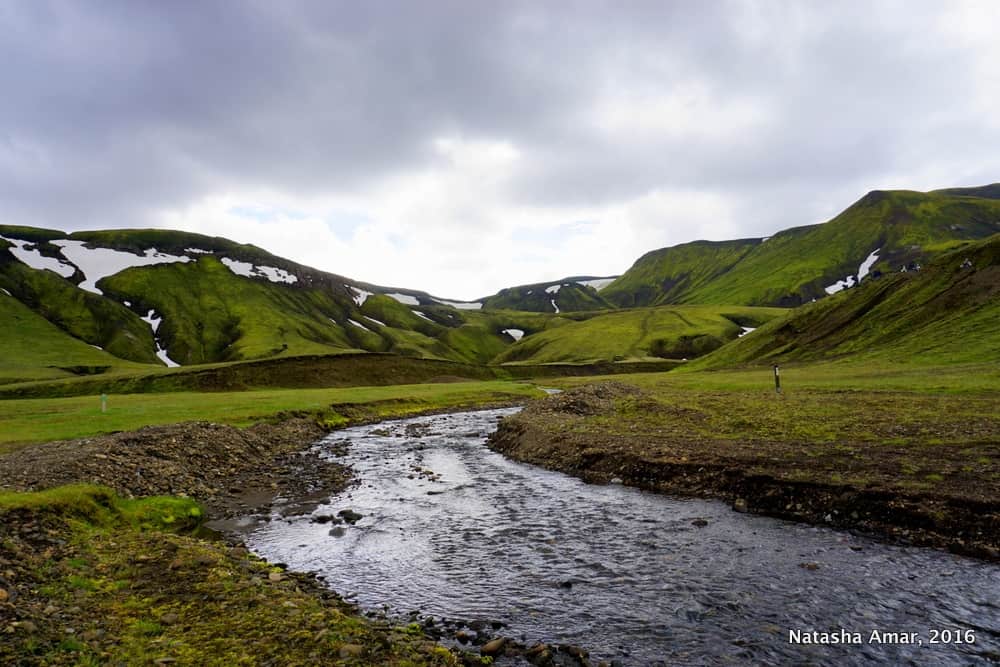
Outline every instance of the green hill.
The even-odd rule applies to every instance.
[[[794,310],[785,318],[777,320],[689,365],[691,369],[845,358],[899,363],[940,364],[1000,361],[1000,233],[982,241],[969,242],[940,256],[920,270],[889,274],[863,281],[860,286]]]
[[[915,263],[924,263],[962,241],[985,238],[1000,231],[1000,201],[996,197],[1000,184],[976,188],[947,190],[925,193],[906,191],[872,191],[826,224],[788,229],[768,238],[716,243],[698,242],[655,251],[644,256],[601,294],[619,306],[636,306],[669,303],[694,303],[796,306],[827,295],[827,288],[840,281],[854,282],[867,258],[873,260],[870,271],[890,272]]]
[[[551,313],[588,311],[612,309],[616,306],[604,298],[597,287],[602,287],[611,278],[579,277],[572,277],[555,282],[530,284],[503,289],[495,295],[482,299],[483,309],[500,310],[510,310]]]
[[[495,362],[536,364],[566,362],[634,361],[654,358],[680,359],[696,357],[711,351],[738,337],[744,326],[756,326],[786,313],[783,309],[770,308],[701,306],[670,306],[581,315],[579,321],[566,321],[562,326],[552,326],[537,334],[523,338],[496,358]]]

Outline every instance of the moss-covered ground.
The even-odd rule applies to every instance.
[[[0,664],[13,665],[179,664],[184,665],[458,665],[460,660],[448,650],[426,640],[418,628],[372,623],[306,577],[289,574],[248,554],[245,549],[195,537],[203,512],[193,500],[176,498],[121,499],[105,488],[82,485],[32,493],[0,495]]]

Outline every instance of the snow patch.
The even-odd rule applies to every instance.
[[[554,312],[558,314],[560,311],[554,299],[551,299],[550,302],[553,308],[554,308]]]
[[[561,284],[555,284],[557,285],[552,285],[546,288],[545,292],[549,294],[557,294],[562,286]]]
[[[871,268],[878,259],[878,253],[881,248],[876,248],[861,264],[858,271],[857,278],[859,282],[868,274]]]
[[[85,276],[85,280],[79,284],[79,288],[99,294],[104,294],[95,285],[102,278],[114,275],[128,268],[168,263],[186,263],[194,260],[187,256],[178,256],[161,253],[154,248],[147,249],[143,255],[106,248],[87,248],[84,241],[58,240],[53,243],[62,247],[62,254],[80,269]]]
[[[105,350],[99,346],[95,345],[92,345],[90,346],[98,350],[103,351]]]
[[[72,276],[76,272],[76,267],[54,258],[43,256],[34,243],[27,241],[0,236],[0,238],[13,244],[16,246],[8,250],[19,260],[34,269],[43,270],[50,270],[65,278]],[[28,246],[33,246],[29,251]]]
[[[8,296],[12,297],[13,298],[11,293],[7,290],[2,288],[0,288],[0,292],[1,291]]]
[[[420,305],[418,299],[410,295],[399,293],[386,293],[385,295],[403,304],[408,305]]]
[[[878,253],[881,248],[877,248],[871,252],[865,260],[863,260],[859,267],[857,276],[849,275],[833,284],[824,288],[827,294],[834,294],[846,288],[852,287],[860,282],[869,272],[871,268],[878,259]]]
[[[214,254],[213,251],[195,248],[185,248],[185,252],[192,254]]]
[[[415,310],[413,310],[411,308],[411,312],[419,317],[420,317],[428,321],[434,322],[433,321],[433,320],[423,313]]]
[[[360,322],[353,319],[348,319],[349,323],[355,326],[365,330],[371,332],[371,329],[370,329]]]
[[[385,323],[372,317],[365,315],[364,317],[368,320],[377,324],[384,327],[387,326]]]
[[[125,306],[130,308],[132,304],[130,303],[132,302],[125,300],[127,301],[123,301],[123,303]]]
[[[770,237],[763,237],[760,242],[763,243],[768,241],[772,237],[768,236]]]
[[[150,326],[154,334],[156,333],[161,322],[163,318],[155,317],[155,310],[150,309],[147,316],[140,318]]]
[[[591,287],[598,291],[599,291],[606,287],[614,281],[617,277],[612,277],[610,278],[596,279],[590,280],[578,281],[579,284]]]
[[[524,331],[519,329],[509,328],[501,331],[515,339],[515,341],[519,341],[524,335]]]
[[[450,306],[462,310],[478,310],[482,308],[482,303],[478,302],[459,302],[437,299],[435,299],[436,302],[441,304]]]
[[[741,333],[737,336],[740,338],[756,330],[756,327],[741,327]]]
[[[352,287],[349,285],[344,285],[349,291],[354,293],[353,299],[358,307],[362,306],[364,304],[368,297],[373,295],[373,293],[359,288]]]
[[[162,321],[162,317],[157,317],[154,309],[150,309],[145,317],[141,317],[151,328],[153,332],[154,342],[156,346],[156,355],[160,360],[164,362],[167,367],[181,367],[178,363],[168,357],[167,350],[162,347],[156,335],[156,333]]]
[[[220,261],[235,274],[246,277],[265,277],[271,282],[277,283],[280,282],[290,284],[294,283],[298,281],[298,277],[282,269],[268,266],[255,266],[251,263],[243,262],[225,257]]]

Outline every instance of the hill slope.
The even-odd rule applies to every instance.
[[[890,274],[877,279],[866,280],[858,287],[802,307],[690,365],[691,369],[730,367],[739,365],[828,359],[841,357],[931,364],[1000,361],[1000,233],[982,241],[972,242],[940,256],[921,270]]]
[[[647,254],[601,294],[619,306],[688,303],[795,306],[822,297],[846,285],[855,284],[864,273],[898,271],[900,267],[925,262],[963,240],[977,240],[1000,232],[1000,200],[996,199],[1000,184],[975,188],[947,190],[925,193],[906,191],[872,191],[826,224],[788,229],[769,238],[717,243],[699,242],[663,249]]]
[[[600,292],[615,278],[577,276],[550,283],[538,283],[506,288],[492,296],[482,299],[483,308],[495,310],[512,310],[553,313],[604,310],[616,307],[604,298]]]

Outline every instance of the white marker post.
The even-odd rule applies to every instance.
[[[774,373],[774,377],[776,394],[781,394],[780,377],[780,371],[779,367],[776,363],[773,367]]]
[[[100,397],[101,403],[101,409],[102,413],[106,413],[107,411],[107,394],[102,393]]]

